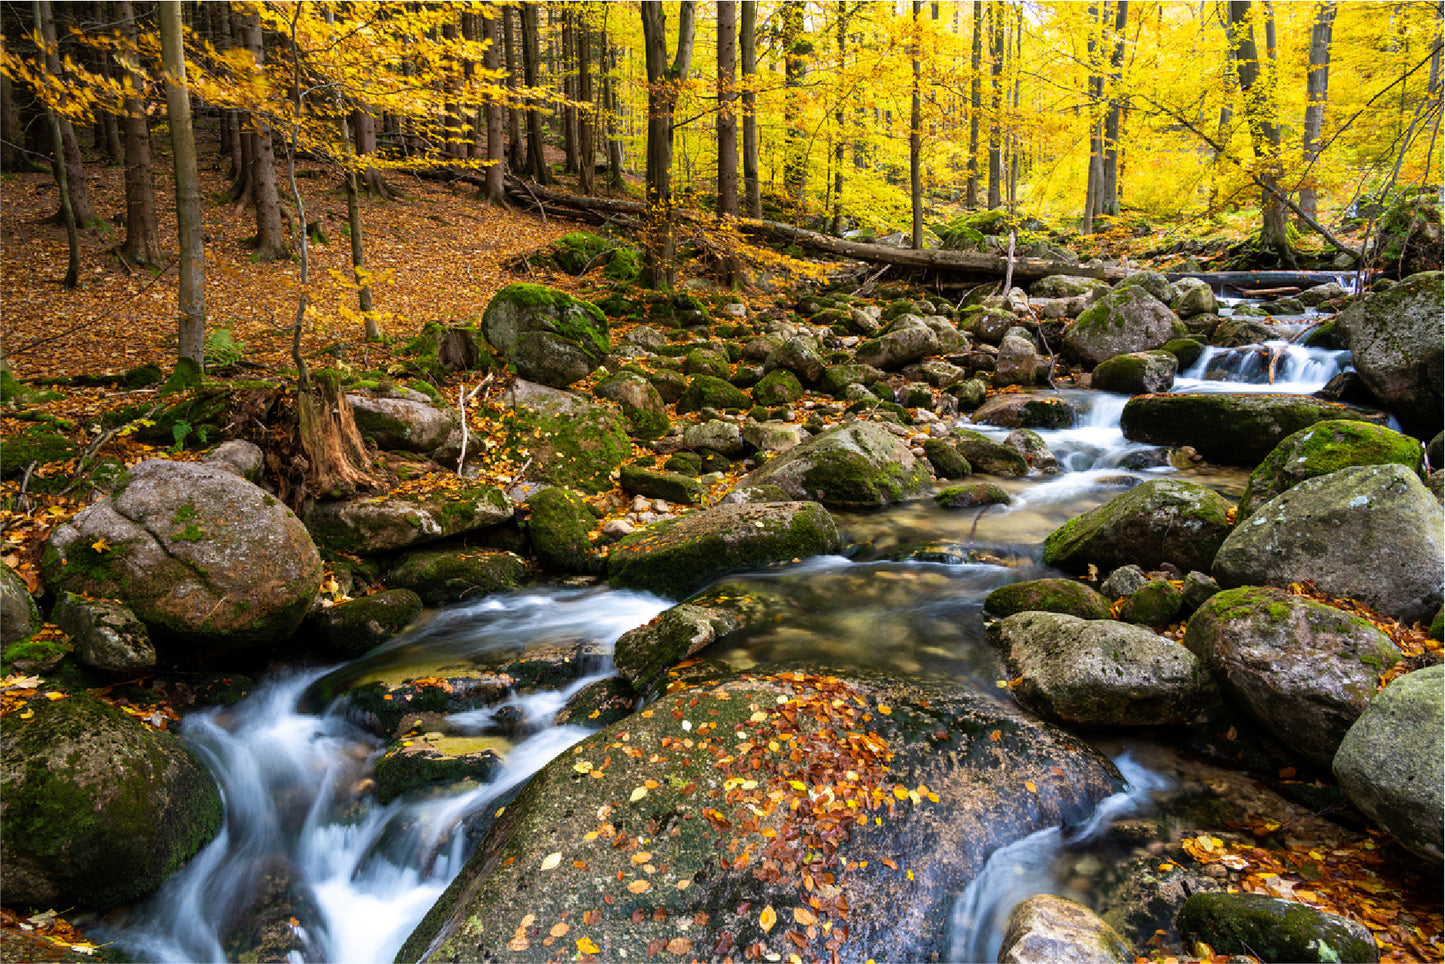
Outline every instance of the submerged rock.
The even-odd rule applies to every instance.
[[[1038,829],[1079,817],[1118,785],[1111,766],[1079,741],[998,702],[947,686],[784,673],[738,677],[669,694],[640,714],[602,730],[546,766],[506,808],[466,866],[399,952],[398,959],[431,961],[542,960],[594,949],[606,960],[645,960],[652,951],[705,959],[758,954],[825,956],[844,947],[857,959],[922,960],[948,951],[949,906],[994,850]]]

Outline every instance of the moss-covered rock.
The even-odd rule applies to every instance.
[[[1117,355],[1156,349],[1172,339],[1185,336],[1188,332],[1175,313],[1165,304],[1138,285],[1130,285],[1112,291],[1084,311],[1066,330],[1063,347],[1072,355],[1091,366]]]
[[[306,510],[305,523],[316,543],[336,552],[374,554],[432,542],[496,525],[513,518],[514,506],[498,486],[475,484],[456,489],[439,489],[329,502],[316,502]]]
[[[720,411],[730,409],[746,409],[752,407],[752,401],[746,393],[719,377],[703,374],[692,376],[677,403],[678,414],[712,408]]]
[[[1081,572],[1091,563],[1106,571],[1131,562],[1152,569],[1168,561],[1185,571],[1192,569],[1208,570],[1217,551],[1231,530],[1228,515],[1231,504],[1212,490],[1198,484],[1176,480],[1151,480],[1068,522],[1045,538],[1043,563]]]
[[[1092,374],[1091,387],[1098,390],[1133,395],[1168,391],[1173,386],[1175,375],[1179,367],[1179,360],[1167,348],[1154,351],[1132,353],[1115,356],[1098,364]]]
[[[915,457],[906,444],[877,424],[860,421],[824,432],[778,456],[740,481],[740,485],[778,485],[796,499],[813,499],[826,505],[851,508],[879,508],[925,492],[930,484],[928,466]]]
[[[972,473],[972,466],[952,441],[939,438],[929,438],[923,442],[925,457],[931,465],[936,476],[942,479],[957,479],[970,477]]]
[[[1126,439],[1158,445],[1190,445],[1212,463],[1254,467],[1284,438],[1319,421],[1339,419],[1364,419],[1364,414],[1339,404],[1299,395],[1205,393],[1141,395],[1128,400],[1120,419]]]
[[[1240,500],[1238,516],[1241,520],[1247,517],[1260,505],[1306,479],[1328,474],[1355,465],[1398,463],[1414,471],[1421,467],[1421,448],[1417,440],[1378,425],[1352,420],[1326,420],[1288,436],[1256,467]]]
[[[1004,477],[1023,477],[1029,473],[1029,465],[1024,455],[1012,447],[996,441],[980,432],[961,428],[952,430],[947,439],[967,460],[975,472]]]
[[[23,580],[8,565],[0,564],[0,644],[8,645],[28,638],[39,629],[42,621],[39,609]]]
[[[571,275],[582,275],[592,268],[608,260],[608,253],[613,249],[613,242],[591,232],[578,231],[569,233],[558,239],[553,248],[555,261],[559,269]]]
[[[1152,579],[1129,595],[1120,612],[1120,618],[1126,622],[1147,626],[1161,626],[1174,621],[1181,612],[1183,605],[1183,591],[1165,579]]]
[[[639,696],[627,681],[618,676],[611,676],[591,683],[573,695],[558,713],[554,722],[560,726],[582,726],[590,728],[598,728],[610,725],[631,715],[638,704]]]
[[[438,606],[515,588],[528,570],[526,561],[507,551],[430,549],[405,553],[386,573],[386,584],[393,588],[413,590],[428,606]]]
[[[1076,406],[1056,395],[1038,395],[1009,393],[993,395],[972,416],[973,422],[1014,429],[1021,428],[1035,428],[1052,429],[1069,427],[1074,424],[1078,414]]]
[[[1263,962],[1354,962],[1370,964],[1379,960],[1376,944],[1368,929],[1348,919],[1296,902],[1260,894],[1238,893],[1194,894],[1187,899],[1179,912],[1178,927],[1186,943],[1203,942],[1222,954],[1247,954]]]
[[[612,486],[612,474],[633,454],[628,432],[629,424],[613,410],[581,403],[574,407],[555,410],[519,403],[503,419],[502,454],[515,465],[530,464],[526,478],[593,494],[604,491]]]
[[[723,505],[656,524],[627,537],[610,550],[607,569],[609,581],[614,587],[642,589],[675,599],[683,598],[724,573],[756,568],[839,551],[842,546],[833,519],[824,508],[813,501],[748,505]]]
[[[819,389],[837,398],[843,398],[849,385],[866,385],[884,381],[885,375],[881,370],[870,365],[854,362],[833,365],[826,368],[820,380]]]
[[[631,426],[633,436],[644,439],[654,439],[666,434],[671,425],[663,399],[655,386],[646,377],[633,371],[619,371],[605,377],[594,386],[595,395],[618,403]]]
[[[0,448],[0,479],[18,480],[32,464],[38,466],[65,462],[79,454],[79,448],[71,438],[40,423],[28,424],[20,433],[8,434]],[[32,476],[31,489],[42,492],[55,490],[69,478],[59,473],[54,480]]]
[[[504,766],[504,755],[509,746],[507,739],[491,736],[469,736],[432,731],[422,734],[415,734],[391,744],[376,763],[375,776],[379,803],[386,805],[406,793],[433,786],[465,784],[479,786],[489,783]]]
[[[144,624],[126,607],[112,600],[89,599],[67,592],[59,595],[51,614],[52,621],[70,636],[77,659],[85,665],[114,677],[130,677],[147,673],[156,667],[157,655]]]
[[[3,881],[7,903],[21,906],[108,908],[149,894],[213,837],[221,827],[222,801],[213,779],[193,753],[174,736],[152,729],[82,693],[58,700],[34,699],[27,705],[33,716],[9,715],[0,736],[0,829],[6,842]]]
[[[1366,386],[1383,407],[1395,414],[1406,431],[1424,440],[1441,431],[1445,418],[1445,361],[1441,357],[1440,346],[1445,339],[1445,325],[1439,309],[1445,294],[1445,273],[1434,270],[1412,275],[1386,293],[1369,295],[1344,309],[1336,320],[1350,348],[1352,360]]]
[[[950,486],[935,494],[934,501],[943,508],[975,508],[996,505],[1009,505],[1012,500],[1006,491],[996,484],[980,482],[969,484]]]
[[[654,692],[668,670],[741,626],[742,621],[725,607],[683,603],[670,608],[646,624],[621,636],[615,645],[614,658],[619,674],[637,691],[646,695]]]
[[[590,507],[580,495],[562,487],[552,486],[533,494],[526,503],[530,512],[525,528],[539,564],[547,571],[589,573],[602,571],[603,564],[594,549],[589,535],[598,523]]]
[[[1000,618],[1026,611],[1039,611],[1061,613],[1085,619],[1110,619],[1110,603],[1105,597],[1090,587],[1076,580],[1057,578],[1047,578],[1008,584],[996,589],[985,598],[984,609],[989,615]]]
[[[621,471],[619,482],[624,492],[683,505],[697,505],[702,503],[706,496],[706,489],[694,478],[678,472],[657,470],[635,465],[624,465]],[[697,459],[697,474],[701,474],[702,460],[700,455]]]
[[[519,283],[506,286],[494,296],[483,315],[481,327],[486,338],[523,378],[545,385],[563,387],[580,380],[597,368],[610,350],[607,318],[596,306],[563,292],[540,285]]]
[[[397,634],[420,615],[424,605],[421,596],[408,589],[392,589],[340,602],[315,611],[307,618],[306,624],[330,655],[344,659],[356,659]]]
[[[797,375],[786,369],[775,369],[764,376],[752,389],[753,399],[760,405],[772,406],[792,404],[803,396],[803,387]]]

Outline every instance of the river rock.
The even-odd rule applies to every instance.
[[[1178,299],[1174,307],[1179,317],[1185,319],[1205,314],[1214,314],[1218,312],[1218,301],[1212,287],[1202,279],[1185,277],[1174,281],[1173,285],[1178,295]]]
[[[413,590],[427,606],[439,606],[515,588],[527,570],[527,562],[513,553],[500,550],[468,549],[422,549],[403,553],[386,573],[386,584],[392,588]]]
[[[886,371],[895,370],[941,352],[937,333],[918,318],[918,324],[895,328],[876,338],[865,342],[858,347],[855,353],[855,361]]]
[[[585,493],[599,493],[612,487],[612,473],[632,456],[632,443],[628,436],[628,424],[611,406],[595,405],[578,395],[517,379],[507,395],[507,410],[502,411],[504,442],[499,454],[517,466],[527,465],[527,479],[572,488]]]
[[[1148,270],[1132,272],[1113,286],[1116,291],[1131,286],[1141,287],[1159,301],[1167,305],[1172,305],[1178,298],[1178,293],[1174,286],[1162,272]]]
[[[1075,421],[1079,412],[1074,405],[1057,395],[1040,395],[1016,393],[992,395],[972,416],[973,422],[1008,428],[1038,428],[1051,429],[1070,427]]]
[[[1076,580],[1059,578],[1047,578],[1008,584],[993,591],[984,599],[984,611],[993,617],[1000,618],[1028,611],[1036,611],[1066,614],[1088,620],[1101,620],[1110,618],[1110,601],[1087,585]]]
[[[402,397],[379,397],[367,394],[351,393],[346,396],[351,405],[355,422],[362,437],[371,440],[379,449],[429,453],[449,444],[453,447],[460,446],[460,417],[457,412],[437,407],[422,399]]]
[[[866,385],[884,382],[886,375],[875,366],[854,362],[830,366],[825,372],[820,383],[820,389],[837,398],[842,398],[850,385]]]
[[[655,524],[621,540],[609,552],[607,567],[609,582],[616,587],[642,589],[675,599],[683,598],[722,574],[840,551],[841,544],[835,524],[826,510],[816,502],[798,502],[722,505]]]
[[[1189,621],[1183,644],[1205,662],[1228,700],[1262,725],[1286,747],[1320,769],[1328,767],[1347,731],[1374,696],[1379,676],[1402,657],[1389,637],[1364,620],[1331,606],[1271,588],[1247,587],[1219,592],[1204,603]]]
[[[985,507],[995,505],[1009,505],[1012,500],[1008,493],[997,484],[979,482],[950,486],[936,493],[933,500],[941,507],[960,509]]]
[[[1183,571],[1208,568],[1230,530],[1228,518],[1230,503],[1217,493],[1201,485],[1174,479],[1150,480],[1073,519],[1045,538],[1043,563],[1074,571],[1084,571],[1091,562],[1106,571],[1130,563],[1153,569],[1168,561]]]
[[[146,672],[156,667],[157,655],[144,624],[126,607],[112,600],[89,599],[67,592],[60,594],[52,611],[52,621],[70,636],[76,657],[85,665],[112,676],[135,676]]]
[[[686,388],[677,402],[677,410],[679,414],[710,408],[721,410],[750,408],[752,404],[751,400],[745,392],[723,379],[708,375],[696,375],[689,380]]]
[[[214,780],[188,747],[172,735],[151,728],[86,695],[73,694],[57,701],[36,697],[25,706],[33,715],[10,714],[0,735],[0,829],[5,841],[5,860],[0,875],[8,905],[107,909],[152,892],[215,835],[222,825],[222,802]]]
[[[1071,354],[1091,367],[1116,355],[1156,349],[1172,339],[1185,336],[1188,331],[1169,307],[1139,285],[1130,285],[1112,291],[1082,313],[1067,330],[1064,337],[1064,346]]]
[[[1219,692],[1201,660],[1182,646],[1143,627],[1106,619],[1087,620],[1059,613],[1021,612],[990,625],[989,641],[1005,655],[1010,675],[1021,679],[1012,692],[1022,705],[1047,718],[1069,725],[1102,726],[1135,725],[1180,725],[1193,722],[1218,705]]]
[[[1445,361],[1440,348],[1445,338],[1445,320],[1440,309],[1445,296],[1445,274],[1435,270],[1410,276],[1386,292],[1368,295],[1345,308],[1336,319],[1352,352],[1353,364],[1375,398],[1399,418],[1401,425],[1412,435],[1426,439],[1442,429],[1445,383]]]
[[[619,485],[625,492],[653,499],[660,499],[682,505],[702,504],[706,495],[706,488],[695,479],[679,472],[651,469],[644,466],[624,465],[620,473]]]
[[[774,458],[739,481],[738,486],[777,485],[795,499],[814,500],[828,506],[847,508],[880,508],[926,492],[930,483],[928,465],[913,455],[907,444],[876,423],[859,421],[824,432]]]
[[[1031,296],[1043,298],[1063,298],[1086,294],[1102,298],[1110,289],[1108,282],[1099,279],[1073,275],[1050,275],[1033,282],[1030,286],[1029,292]]]
[[[1441,798],[1445,781],[1442,760],[1442,734],[1445,730],[1445,667],[1438,665],[1399,676],[1374,698],[1347,733],[1333,762],[1333,771],[1350,802],[1407,849],[1439,868],[1445,851],[1445,798]]]
[[[976,472],[1004,477],[1023,477],[1029,474],[1029,465],[1024,455],[1018,450],[977,431],[959,428],[954,430],[941,441],[951,444]]]
[[[565,488],[552,486],[535,493],[526,501],[530,512],[525,528],[538,561],[545,570],[556,572],[601,572],[603,564],[594,551],[590,535],[598,523],[590,507],[581,496]]]
[[[1005,445],[1014,449],[1024,456],[1029,467],[1044,474],[1056,474],[1059,470],[1057,459],[1039,434],[1030,429],[1022,428],[1011,431],[1005,439]]]
[[[260,447],[251,442],[240,439],[232,439],[218,445],[203,457],[204,462],[230,472],[252,483],[260,484],[264,465],[264,455]]]
[[[496,293],[483,314],[481,329],[487,340],[516,370],[523,379],[558,388],[565,387],[584,378],[599,366],[610,350],[607,318],[600,309],[567,293],[536,284],[517,283],[507,286]]]
[[[1047,362],[1039,356],[1032,340],[1010,331],[1000,342],[995,368],[993,383],[997,388],[1012,385],[1031,386],[1040,381],[1040,375],[1045,372]]]
[[[1183,608],[1183,598],[1181,590],[1165,579],[1150,579],[1131,593],[1119,611],[1119,618],[1126,622],[1144,626],[1162,626],[1173,622]]]
[[[1338,597],[1356,599],[1404,622],[1428,621],[1442,605],[1440,572],[1445,565],[1445,520],[1440,503],[1412,471],[1398,464],[1354,467],[1306,480],[1260,506],[1228,536],[1213,562],[1212,573],[1224,588],[1246,585],[1285,586],[1293,582],[1312,580],[1317,589]]]
[[[1204,394],[1161,394],[1136,396],[1126,403],[1120,423],[1126,439],[1158,445],[1191,446],[1208,461],[1227,465],[1256,466],[1284,438],[1319,421],[1339,419],[1364,419],[1363,414],[1339,404],[1305,396],[1250,393],[1208,393]]]
[[[775,454],[788,451],[800,444],[808,437],[807,431],[800,425],[778,420],[770,420],[762,422],[749,421],[742,427],[742,439],[759,452]]]
[[[655,386],[647,379],[634,371],[619,371],[600,380],[593,391],[596,396],[616,402],[631,425],[633,436],[644,439],[658,438],[666,434],[671,424],[667,414],[665,402]]]
[[[1081,814],[1117,785],[1111,766],[1079,741],[994,700],[947,686],[781,672],[734,678],[668,694],[640,714],[602,730],[543,768],[502,813],[462,872],[399,952],[399,960],[551,960],[559,947],[543,943],[567,913],[564,953],[595,948],[604,960],[646,960],[651,950],[691,959],[798,953],[822,957],[844,946],[859,959],[920,960],[948,953],[950,906],[994,849]]]
[[[1210,340],[1212,345],[1229,348],[1240,348],[1280,338],[1281,334],[1268,320],[1237,315],[1221,321],[1212,332]]]
[[[787,369],[777,369],[765,375],[752,389],[753,399],[758,405],[773,406],[788,405],[802,398],[804,391],[803,386],[797,375]]]
[[[1028,898],[1016,906],[1010,915],[998,959],[1001,964],[1132,964],[1135,956],[1117,932],[1091,910],[1078,902],[1051,894],[1042,894]]]
[[[28,638],[38,630],[42,622],[38,606],[26,587],[25,582],[7,565],[0,563],[0,644],[6,644]]]
[[[55,590],[119,600],[142,620],[159,644],[230,650],[268,645],[289,638],[317,596],[322,574],[321,559],[306,528],[287,507],[256,486],[216,466],[148,459],[130,470],[128,482],[115,496],[93,503],[51,534],[41,565],[47,584]]]
[[[1185,901],[1178,918],[1178,927],[1187,946],[1200,941],[1222,954],[1246,954],[1266,962],[1356,962],[1370,964],[1379,960],[1374,938],[1366,927],[1349,919],[1285,899],[1250,893],[1193,894]]]
[[[683,603],[670,608],[646,624],[622,635],[614,646],[614,661],[618,672],[639,694],[650,694],[668,669],[741,626],[743,621],[734,613],[722,607]]]
[[[305,512],[305,524],[317,542],[334,551],[358,554],[373,554],[415,546],[482,529],[512,519],[514,506],[499,487],[479,484],[461,488],[377,497],[362,497],[338,501],[313,503]]]
[[[1238,519],[1245,519],[1260,505],[1306,479],[1328,474],[1350,466],[1397,463],[1417,472],[1421,464],[1421,448],[1418,441],[1379,425],[1351,420],[1326,420],[1288,436],[1259,464],[1251,475],[1238,507]]]
[[[1107,359],[1096,366],[1092,374],[1091,387],[1098,390],[1131,395],[1166,392],[1172,387],[1178,368],[1178,359],[1168,351],[1155,351],[1124,354]]]
[[[823,361],[823,351],[817,339],[808,335],[795,335],[785,341],[770,353],[764,361],[764,368],[769,372],[781,370],[793,373],[802,384],[810,386],[817,384],[822,377],[826,367]]]
[[[729,458],[737,458],[745,453],[746,447],[740,428],[736,423],[719,419],[711,419],[703,423],[688,425],[684,433],[684,444],[689,450],[697,451],[705,449],[717,452]]]
[[[318,609],[308,616],[305,625],[331,656],[343,659],[356,659],[397,634],[421,614],[424,604],[417,593],[407,589],[390,589],[369,595],[341,601],[327,607]]]

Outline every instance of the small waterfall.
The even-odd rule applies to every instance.
[[[1198,392],[1257,392],[1309,394],[1320,389],[1333,377],[1351,367],[1350,351],[1311,348],[1281,340],[1232,348],[1207,347],[1193,366],[1177,378],[1173,391]]]
[[[997,962],[1009,916],[1021,901],[1038,894],[1060,892],[1063,883],[1055,872],[1061,856],[1097,840],[1119,819],[1147,812],[1153,806],[1153,794],[1171,789],[1172,781],[1139,765],[1127,753],[1113,760],[1126,781],[1124,790],[1101,801],[1087,821],[1078,826],[1045,828],[995,852],[955,902],[952,919],[949,960],[956,962]]]

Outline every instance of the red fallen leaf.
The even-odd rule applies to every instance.
[[[664,946],[663,942],[659,939],[654,939],[647,944],[646,952],[649,957],[655,957]]]

